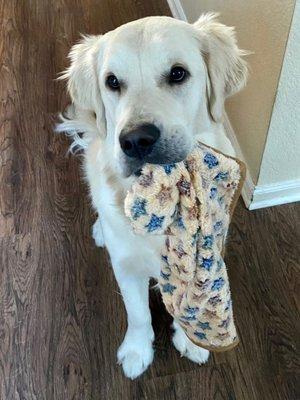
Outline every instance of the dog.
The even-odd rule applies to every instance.
[[[86,36],[70,50],[70,66],[60,78],[67,79],[72,104],[61,118],[58,130],[66,132],[72,138],[71,151],[83,150],[85,175],[89,186],[93,206],[99,215],[93,227],[93,236],[97,245],[106,247],[110,255],[111,262],[127,311],[128,327],[123,341],[117,352],[117,359],[127,377],[134,379],[143,373],[152,362],[154,353],[153,346],[154,335],[148,301],[150,277],[157,278],[160,272],[160,251],[164,242],[164,237],[154,236],[145,237],[135,235],[124,213],[124,197],[145,163],[164,164],[182,161],[190,152],[196,139],[225,153],[234,156],[234,150],[224,131],[222,123],[225,99],[243,88],[247,79],[247,65],[243,57],[246,53],[238,48],[234,29],[219,23],[215,14],[205,14],[192,24],[167,17],[149,17],[131,22],[103,35],[95,36]],[[208,351],[193,344],[176,321],[173,321],[173,344],[180,354],[199,364],[205,363],[210,355]]]

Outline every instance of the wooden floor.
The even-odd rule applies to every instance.
[[[67,65],[66,56],[69,48],[79,36],[78,32],[97,33],[104,32],[127,21],[153,14],[169,14],[166,2],[157,0],[0,0],[0,57],[1,130],[0,137],[0,338],[0,400],[86,400],[179,399],[295,400],[300,398],[296,385],[299,368],[299,345],[300,333],[298,308],[299,302],[299,230],[300,208],[295,204],[248,212],[240,201],[231,229],[227,259],[234,301],[234,309],[241,342],[236,350],[223,354],[213,355],[207,365],[200,367],[179,356],[170,343],[170,319],[163,309],[158,296],[153,291],[151,301],[157,338],[155,362],[141,378],[133,382],[125,379],[116,361],[116,351],[126,329],[125,312],[106,252],[96,248],[90,236],[90,230],[93,218],[86,195],[86,188],[80,177],[79,159],[66,157],[67,139],[53,135],[52,128],[56,112],[62,110],[67,101],[63,84],[54,81],[55,75]]]

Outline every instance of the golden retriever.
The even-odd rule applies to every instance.
[[[94,206],[99,216],[93,227],[93,236],[98,246],[105,246],[109,252],[114,272],[124,300],[128,318],[128,328],[124,339],[118,351],[117,356],[126,376],[133,379],[143,373],[153,360],[153,342],[154,336],[148,302],[149,277],[157,277],[160,272],[160,250],[164,241],[163,237],[144,237],[135,235],[123,211],[124,196],[144,163],[164,164],[182,161],[191,150],[196,139],[234,156],[233,148],[223,129],[222,120],[225,99],[245,86],[247,75],[247,67],[243,58],[244,52],[237,47],[234,30],[218,22],[214,14],[207,14],[200,17],[196,23],[191,24],[168,17],[150,17],[131,22],[103,35],[85,37],[71,49],[70,56],[71,64],[62,77],[68,80],[68,88],[72,101],[58,128],[72,137],[71,150],[82,149],[84,154],[84,168]],[[180,326],[174,321],[173,343],[180,353],[196,363],[206,363],[210,352],[193,344],[187,337]]]

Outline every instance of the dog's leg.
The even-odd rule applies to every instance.
[[[129,378],[133,379],[143,373],[152,362],[154,353],[152,345],[154,334],[151,322],[151,316],[149,306],[149,278],[133,275],[122,272],[118,269],[114,268],[116,277],[121,291],[127,312],[128,322],[128,328],[123,342],[119,348],[117,355],[119,364],[122,364],[124,374]]]
[[[174,320],[173,325],[174,332],[173,337],[173,343],[175,347],[180,353],[181,355],[186,357],[192,361],[197,363],[202,364],[206,363],[209,357],[209,351],[200,347],[196,345],[188,338],[184,332],[183,328]]]
[[[97,246],[100,247],[104,247],[105,243],[104,244],[104,239],[102,227],[100,218],[98,217],[92,228],[92,235],[94,239]]]

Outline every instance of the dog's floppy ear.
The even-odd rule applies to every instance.
[[[63,74],[59,79],[67,79],[68,83],[68,90],[77,113],[79,114],[86,113],[91,116],[96,114],[96,121],[98,129],[103,136],[106,131],[105,113],[98,82],[98,74],[97,72],[98,58],[101,42],[101,36],[89,35],[91,36],[83,36],[81,41],[73,46],[69,54],[71,65]]]
[[[245,86],[248,74],[247,68],[247,64],[242,57],[248,53],[238,48],[234,28],[223,25],[217,21],[218,14],[211,13],[202,15],[193,25],[197,30],[197,36],[200,40],[201,50],[206,63],[210,85],[208,89],[208,95],[209,99],[208,104],[211,115],[215,122],[222,120],[225,99],[238,91]]]

